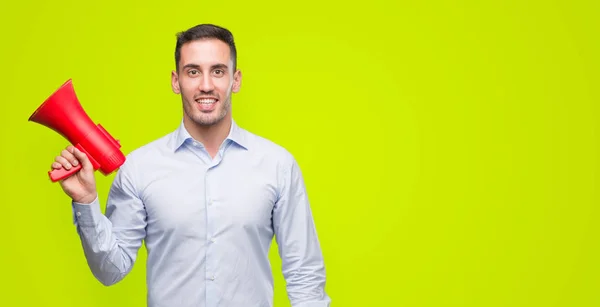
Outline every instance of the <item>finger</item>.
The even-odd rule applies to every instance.
[[[92,165],[88,158],[86,154],[81,151],[77,148],[74,147],[72,152],[77,159],[78,159],[81,164],[83,169],[87,170],[91,170],[92,169]]]
[[[63,157],[73,165],[76,166],[80,163],[79,162],[76,158],[71,152],[73,150],[69,151],[68,148],[61,152],[62,157]]]
[[[60,169],[62,168],[62,164],[57,162],[53,162],[51,166],[52,168],[56,169]]]
[[[55,161],[64,167],[64,168],[68,170],[71,169],[72,166],[70,162],[62,156],[57,156],[55,159]]]

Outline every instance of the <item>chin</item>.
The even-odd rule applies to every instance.
[[[212,126],[222,122],[225,116],[219,116],[216,109],[215,111],[211,112],[211,114],[198,114],[195,116],[191,117],[194,123],[200,126]]]

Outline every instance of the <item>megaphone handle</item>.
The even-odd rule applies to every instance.
[[[71,168],[71,169],[67,170],[64,168],[59,169],[55,169],[51,171],[48,172],[50,178],[52,182],[56,182],[64,179],[69,177],[77,172],[82,168],[81,164],[78,164],[78,165]]]
[[[69,177],[77,172],[82,168],[81,164],[78,165],[71,168],[72,169],[67,170],[63,168],[59,169],[55,169],[48,172],[50,178],[52,182],[56,182],[64,179]],[[74,146],[86,155],[91,163],[94,170],[96,170],[101,166],[85,149],[80,143]]]

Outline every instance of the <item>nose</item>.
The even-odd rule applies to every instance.
[[[209,92],[213,91],[214,88],[214,84],[212,79],[210,75],[209,74],[205,74],[202,78],[200,83],[199,86],[200,91],[205,92]]]

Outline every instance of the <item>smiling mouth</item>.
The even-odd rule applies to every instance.
[[[208,105],[216,103],[218,100],[219,99],[211,98],[200,98],[202,99],[197,99],[195,100],[196,102],[204,105]]]

